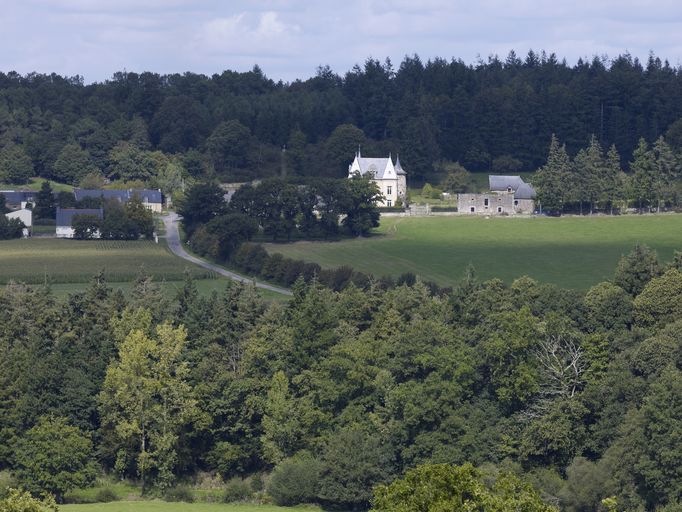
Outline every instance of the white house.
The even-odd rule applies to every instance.
[[[375,183],[376,181],[381,193],[385,199],[379,203],[379,206],[391,207],[396,205],[397,200],[400,198],[404,205],[406,194],[406,172],[402,169],[398,156],[394,165],[390,153],[388,158],[367,158],[362,156],[359,149],[353,161],[349,166],[348,175],[348,179],[357,173],[363,176],[371,175]]]
[[[32,223],[32,210],[24,208],[19,210],[13,211],[4,215],[9,219],[18,219],[24,224],[25,228],[23,228],[22,233],[25,238],[28,237]]]
[[[101,220],[103,217],[103,208],[95,209],[57,208],[56,215],[56,238],[74,238],[75,231],[72,225],[74,217],[78,215],[90,215],[95,216]],[[99,230],[94,234],[94,238],[100,238]]]

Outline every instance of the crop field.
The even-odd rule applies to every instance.
[[[322,510],[316,507],[281,507],[270,505],[236,504],[202,503],[171,503],[163,501],[124,501],[118,502],[87,504],[61,505],[59,508],[60,512],[267,512],[306,511],[311,512]]]
[[[87,283],[98,271],[103,270],[108,281],[113,282],[133,281],[142,269],[158,281],[182,281],[185,268],[189,268],[195,278],[214,278],[215,274],[189,264],[171,253],[164,244],[157,244],[150,241],[83,241],[47,238],[35,238],[0,241],[0,284],[5,284],[11,280],[24,282],[28,284],[40,284],[48,280],[53,283]]]
[[[670,260],[675,250],[682,250],[682,214],[663,214],[642,216],[634,215],[614,217],[573,217],[495,218],[440,216],[414,218],[404,217],[384,217],[374,236],[331,242],[298,242],[291,244],[265,244],[269,252],[279,252],[288,257],[316,262],[325,267],[348,265],[359,271],[372,273],[376,276],[387,275],[397,276],[408,271],[444,286],[455,284],[462,276],[467,264],[472,263],[481,279],[498,277],[509,283],[519,276],[528,275],[540,281],[575,289],[586,289],[600,281],[611,278],[619,258],[638,242],[656,249],[662,261]]]

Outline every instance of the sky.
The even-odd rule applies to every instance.
[[[418,54],[424,62],[431,57],[460,58],[469,64],[497,53],[503,60],[512,48],[522,58],[530,50],[553,52],[573,65],[579,58],[607,55],[611,57],[627,52],[645,61],[651,51],[674,66],[682,66],[682,1],[667,0],[411,0],[0,0],[0,71],[55,73],[70,76],[81,75],[87,83],[107,80],[117,71],[172,73],[188,71],[210,75],[228,69],[246,72],[257,63],[269,78],[287,81],[313,76],[320,65],[328,65],[340,75],[370,57],[382,60],[389,56],[396,68],[405,55]]]

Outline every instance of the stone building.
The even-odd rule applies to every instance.
[[[367,158],[362,156],[359,149],[353,161],[349,166],[348,175],[348,179],[357,173],[363,176],[370,175],[377,184],[381,193],[385,199],[377,205],[379,206],[390,207],[395,206],[398,199],[405,203],[406,193],[406,173],[401,166],[398,156],[394,165],[391,155],[387,158]]]
[[[531,185],[524,182],[520,176],[505,176],[489,175],[489,192],[475,194],[467,193],[458,195],[458,212],[462,214],[487,215],[508,215],[533,213],[535,206],[534,202],[535,191]]]

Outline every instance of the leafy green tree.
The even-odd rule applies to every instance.
[[[169,323],[157,326],[155,335],[149,337],[144,330],[132,329],[119,344],[118,360],[114,360],[107,370],[100,396],[100,412],[104,429],[113,433],[120,447],[117,454],[116,468],[123,472],[133,466],[141,479],[144,490],[149,483],[148,476],[155,470],[156,480],[162,489],[169,487],[174,480],[179,436],[182,428],[191,422],[197,412],[197,405],[191,388],[187,380],[189,369],[183,356],[187,333],[183,327],[173,328]]]
[[[274,469],[267,487],[268,493],[274,500],[276,504],[283,506],[290,506],[314,502],[317,498],[320,477],[323,467],[322,463],[309,454],[300,453],[292,457],[281,461]]]
[[[661,273],[661,269],[656,252],[645,245],[640,244],[636,244],[632,251],[620,259],[614,274],[614,284],[620,287],[632,296],[636,296],[641,292],[649,281]]]
[[[523,162],[515,158],[510,155],[501,155],[501,156],[494,158],[492,162],[492,171],[497,174],[511,174],[519,172],[523,166]]]
[[[34,174],[33,163],[22,147],[14,144],[9,144],[0,150],[0,182],[15,184],[26,184]]]
[[[152,212],[144,206],[140,197],[135,193],[125,205],[124,208],[125,215],[131,228],[131,234],[130,238],[137,239],[140,235],[150,240],[153,236],[154,230],[154,221]]]
[[[7,213],[10,211],[6,204],[6,198],[4,194],[0,193],[0,215]]]
[[[672,192],[674,183],[679,179],[681,171],[681,166],[671,148],[662,136],[657,139],[652,148],[656,163],[656,180],[655,184],[657,200],[657,210],[659,211],[662,204],[673,199]]]
[[[655,277],[649,281],[634,301],[635,320],[642,325],[664,325],[678,319],[682,314],[682,278],[682,273],[675,269],[670,269],[659,277]]]
[[[182,202],[178,207],[178,212],[183,218],[183,223],[187,236],[191,236],[194,230],[200,225],[208,222],[215,217],[219,216],[225,211],[226,207],[223,197],[224,193],[217,184],[211,183],[204,184],[200,182],[188,190]]]
[[[472,178],[471,173],[458,162],[455,162],[452,166],[448,168],[448,172],[441,185],[446,192],[459,193],[464,193],[468,191],[472,185]]]
[[[206,139],[206,150],[214,166],[217,171],[224,171],[230,169],[243,167],[247,165],[247,158],[251,135],[249,129],[237,120],[231,120],[218,125],[210,136]]]
[[[342,124],[337,126],[327,139],[324,146],[325,158],[328,176],[341,178],[347,176],[348,168],[352,161],[353,157],[361,146],[365,143],[365,134],[361,129],[351,124]]]
[[[33,210],[33,214],[36,219],[55,219],[56,207],[54,195],[49,181],[43,181],[41,188],[36,197],[36,201]]]
[[[383,198],[380,192],[377,184],[368,177],[355,176],[350,179],[342,181],[339,185],[344,188],[343,192],[343,213],[347,214],[343,220],[343,224],[352,235],[359,236],[367,235],[371,229],[379,225],[380,214],[376,203]]]
[[[190,239],[191,246],[200,253],[220,261],[227,261],[239,247],[243,243],[251,239],[258,231],[258,226],[255,220],[245,215],[237,213],[232,213],[216,217],[195,231]]]
[[[323,464],[318,497],[322,501],[339,507],[356,508],[365,507],[371,502],[373,486],[389,481],[393,473],[394,456],[392,447],[383,443],[379,436],[366,432],[359,426],[351,426],[332,434],[323,451],[321,459]]]
[[[53,166],[53,172],[56,179],[62,182],[77,185],[87,174],[97,173],[98,170],[92,161],[89,153],[76,143],[71,143],[64,146],[61,150]]]
[[[25,227],[23,223],[20,219],[8,219],[4,214],[0,214],[0,240],[6,240],[10,239],[19,238],[22,236],[22,232]]]
[[[93,443],[79,428],[69,425],[65,418],[42,417],[36,426],[27,431],[19,443],[15,453],[18,477],[25,487],[35,494],[46,493],[53,494],[60,503],[65,493],[75,488],[87,486],[93,482],[97,473],[93,458]]]
[[[585,296],[584,302],[588,312],[588,320],[592,329],[605,332],[609,332],[626,328],[632,323],[633,316],[632,307],[632,298],[624,289],[609,282],[602,282],[589,289]]]
[[[150,136],[153,144],[163,151],[169,153],[176,153],[183,152],[189,149],[198,147],[203,141],[206,135],[210,131],[209,114],[206,108],[198,100],[186,95],[175,95],[166,97],[161,105],[154,115],[150,125]]]
[[[109,163],[107,173],[109,177],[120,179],[124,181],[129,181],[138,180],[145,181],[150,179],[156,175],[157,167],[157,163],[153,157],[153,153],[147,152],[128,142],[122,141],[115,145],[108,154],[108,161]]]
[[[58,512],[58,507],[53,497],[48,496],[41,500],[32,497],[29,492],[25,492],[15,489],[9,489],[8,496],[0,500],[0,512]]]
[[[72,227],[74,231],[74,239],[84,240],[96,238],[100,232],[101,224],[101,220],[97,215],[91,214],[78,214],[73,216],[72,221]]]
[[[544,503],[536,491],[527,483],[512,474],[501,474],[492,486],[486,484],[483,475],[470,464],[455,466],[444,464],[432,464],[417,467],[406,472],[405,476],[388,485],[381,485],[376,488],[372,512],[418,512],[441,511],[496,511],[523,510],[529,512],[550,512],[556,509]]]

